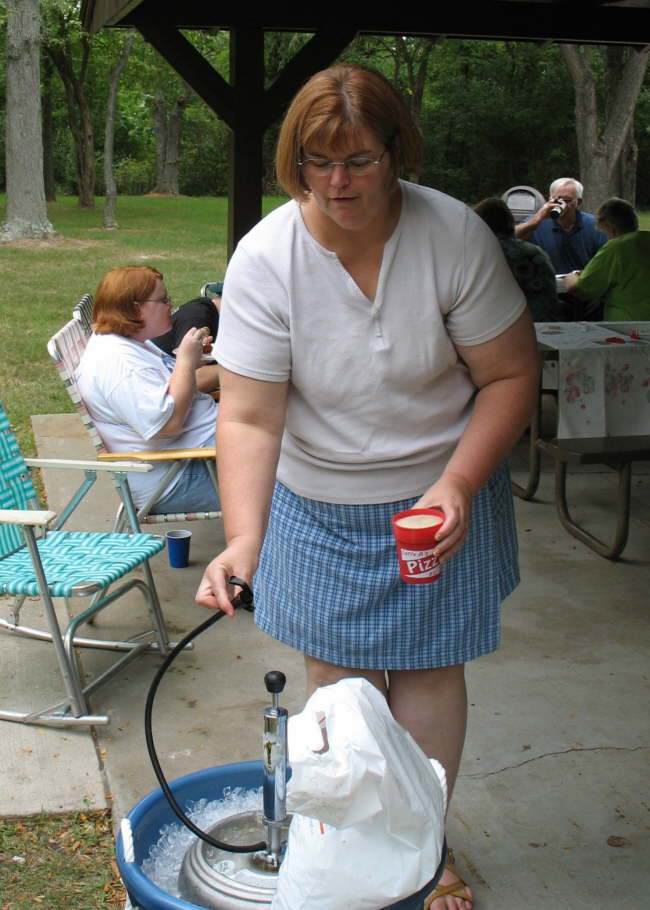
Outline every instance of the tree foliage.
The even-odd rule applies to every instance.
[[[487,195],[500,194],[514,184],[531,184],[545,194],[550,181],[559,175],[580,175],[586,168],[578,153],[573,84],[557,47],[527,43],[418,38],[362,36],[346,52],[343,58],[377,67],[400,88],[420,122],[425,142],[425,163],[419,180],[472,203]],[[120,82],[114,124],[114,172],[118,194],[139,194],[162,188],[156,163],[160,158],[163,130],[155,127],[156,106],[169,119],[171,110],[177,112],[178,150],[170,155],[179,165],[172,190],[187,195],[226,194],[228,177],[229,130],[138,34]],[[50,112],[46,157],[49,148],[55,185],[62,193],[83,192],[88,202],[93,191],[104,193],[103,152],[110,71],[118,59],[125,35],[119,30],[104,30],[91,38],[81,34],[75,0],[42,0],[41,4],[48,26],[48,55],[59,57],[59,65],[49,80],[43,75]],[[635,136],[638,147],[638,165],[628,158],[624,173],[637,172],[637,203],[650,206],[650,84],[647,73],[636,110]],[[265,74],[269,85],[309,36],[269,32],[265,39]],[[229,34],[220,31],[184,32],[226,80],[229,68]],[[274,192],[273,156],[279,123],[264,135],[265,192]],[[602,63],[593,66],[598,103],[606,104],[606,66]],[[67,68],[80,84],[64,82],[61,73]],[[80,176],[80,158],[87,174],[95,170],[95,179]],[[83,92],[87,108],[77,98]],[[4,68],[0,59],[0,84]]]

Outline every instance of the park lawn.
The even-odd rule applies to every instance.
[[[93,293],[102,275],[116,265],[149,264],[163,272],[172,299],[178,304],[197,296],[204,282],[222,280],[226,263],[227,199],[216,197],[141,197],[120,197],[118,204],[119,229],[108,231],[101,228],[103,199],[97,199],[95,210],[82,210],[74,197],[64,197],[48,205],[48,216],[59,236],[52,241],[22,241],[0,246],[0,396],[25,454],[35,455],[30,419],[33,414],[71,412],[72,405],[46,351],[47,340],[70,318],[73,305],[87,292]],[[264,199],[265,213],[285,200],[277,196]],[[0,223],[3,217],[4,201],[2,197]]]
[[[42,814],[25,818],[4,818],[0,827],[0,910],[31,910],[39,906],[47,910],[93,910],[100,908],[116,910],[124,906],[125,892],[114,857],[115,849],[109,810],[46,815]]]
[[[640,229],[646,231],[650,230],[650,211],[638,211],[639,225]]]

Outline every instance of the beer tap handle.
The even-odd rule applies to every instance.
[[[279,700],[279,694],[283,691],[286,684],[286,675],[280,671],[268,671],[265,675],[264,680],[267,691],[273,696],[273,707],[277,709]]]

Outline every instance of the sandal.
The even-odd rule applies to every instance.
[[[424,899],[423,910],[429,910],[433,902],[438,899],[446,896],[450,896],[460,900],[464,900],[473,905],[475,899],[467,893],[467,884],[457,870],[455,863],[455,858],[452,850],[448,847],[445,869],[452,873],[458,880],[448,885],[438,885],[431,894]]]

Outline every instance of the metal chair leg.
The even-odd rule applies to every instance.
[[[121,503],[117,511],[113,525],[113,531],[123,533],[129,525],[131,532],[140,531],[139,521],[147,517],[160,498],[161,493],[184,467],[183,462],[175,461],[170,464],[155,490],[143,506],[138,509],[136,514],[125,473],[116,478],[116,485],[121,497]]]
[[[40,726],[67,727],[74,726],[90,726],[106,725],[110,722],[108,715],[83,714],[78,717],[65,712],[69,704],[65,701],[34,712],[20,712],[8,710],[0,710],[0,720],[28,724],[36,724]]]
[[[14,599],[13,605],[10,611],[10,615],[13,623],[18,624],[19,622],[20,612],[23,605],[26,599],[26,595],[16,595]]]
[[[58,664],[73,714],[78,717],[88,712],[83,693],[76,660],[71,662],[66,652],[54,606],[43,570],[33,530],[30,526],[23,526],[24,535],[31,555],[40,593],[46,613]]]
[[[206,459],[205,463],[215,489],[218,494],[218,485],[216,471],[216,462],[212,459]]]
[[[146,579],[146,586],[148,605],[152,621],[161,653],[166,654],[173,647],[170,643],[164,619],[149,563],[147,561],[142,565]]]
[[[1,627],[16,634],[52,643],[63,682],[66,696],[62,701],[43,709],[27,712],[0,710],[0,720],[58,726],[108,724],[109,716],[89,714],[87,696],[107,681],[144,651],[155,651],[165,655],[173,646],[169,640],[152,573],[148,561],[141,563],[146,580],[138,578],[130,579],[107,594],[104,588],[98,601],[96,594],[87,608],[68,622],[65,634],[61,629],[43,569],[33,529],[24,525],[24,536],[32,558],[35,573],[49,628],[48,632],[18,625],[17,614],[20,604],[14,611],[16,623],[0,618]],[[81,624],[91,622],[93,617],[132,588],[137,588],[146,599],[153,627],[128,641],[116,641],[82,638],[76,634]],[[123,651],[124,655],[111,663],[108,667],[85,685],[76,651],[76,647],[87,647],[104,650]],[[153,633],[155,640],[139,640]]]

